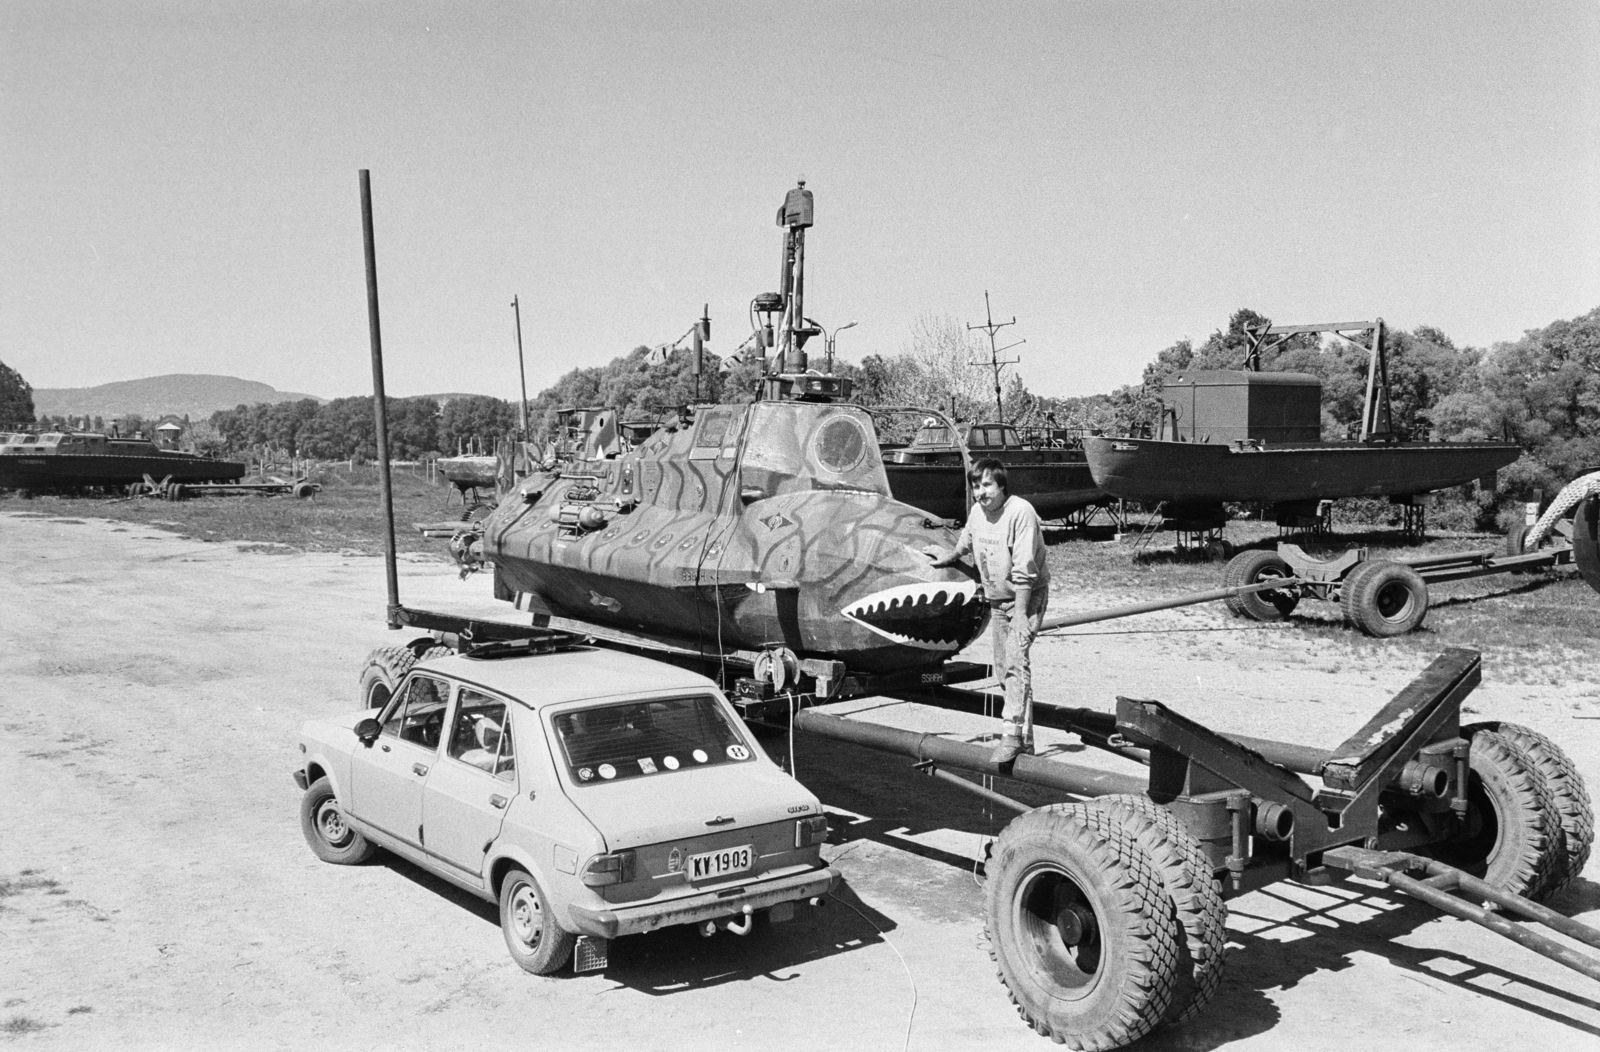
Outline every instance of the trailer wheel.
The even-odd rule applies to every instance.
[[[1543,899],[1551,885],[1553,875],[1564,862],[1565,851],[1552,798],[1533,760],[1504,734],[1481,728],[1465,728],[1471,740],[1467,815],[1454,840],[1434,847],[1430,853],[1505,891],[1533,899]]]
[[[406,645],[379,647],[369,653],[364,662],[360,680],[360,695],[363,708],[380,709],[387,704],[396,688],[410,670],[419,662],[453,653],[449,647],[433,645],[419,652],[416,643],[431,642],[425,638]]]
[[[1559,746],[1542,733],[1522,725],[1508,722],[1493,721],[1462,728],[1463,735],[1470,736],[1482,730],[1496,732],[1523,751],[1544,780],[1564,842],[1563,863],[1553,875],[1548,894],[1558,893],[1582,873],[1590,856],[1595,834],[1594,817],[1590,798],[1583,780],[1572,761]]]
[[[1364,633],[1377,637],[1390,637],[1406,634],[1421,625],[1428,610],[1429,598],[1426,584],[1412,567],[1397,562],[1377,561],[1357,567],[1340,589],[1345,616]]]
[[[1185,939],[1180,951],[1172,1000],[1162,1019],[1162,1026],[1177,1025],[1196,1017],[1210,1002],[1220,987],[1225,969],[1227,907],[1222,897],[1222,890],[1205,849],[1174,813],[1143,795],[1120,794],[1095,799],[1089,804],[1124,816],[1125,823],[1156,866]]]
[[[1026,811],[1000,833],[988,870],[986,925],[991,951],[1001,979],[1024,1021],[1041,1034],[1079,1049],[1112,1049],[1135,1041],[1160,1023],[1171,1002],[1181,937],[1156,867],[1121,815],[1078,804]]]
[[[1288,564],[1278,553],[1256,549],[1242,552],[1230,559],[1224,571],[1224,586],[1229,587],[1253,584],[1274,578],[1288,578],[1294,576]],[[1281,591],[1268,591],[1231,596],[1226,599],[1227,608],[1236,616],[1263,622],[1279,621],[1288,617],[1298,604],[1299,596],[1297,592],[1288,589]]]

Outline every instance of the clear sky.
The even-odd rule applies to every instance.
[[[800,173],[816,195],[817,223],[808,240],[807,312],[827,326],[860,322],[837,340],[842,357],[904,351],[913,320],[926,311],[981,322],[985,289],[1021,346],[1023,379],[1042,395],[1089,394],[1134,381],[1154,353],[1183,336],[1203,338],[1243,305],[1284,323],[1383,317],[1393,326],[1437,325],[1458,343],[1485,346],[1600,305],[1600,4],[1581,2],[1333,2],[493,3],[0,0],[0,357],[38,387],[85,386],[176,371],[229,374],[328,397],[371,390],[357,170],[371,169],[389,391],[516,393],[511,295],[521,296],[530,394],[572,369],[679,336],[709,302],[716,352],[727,353],[748,333],[747,302],[776,285],[780,239],[773,214]]]

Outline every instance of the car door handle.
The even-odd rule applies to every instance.
[[[412,769],[415,774],[419,776],[425,776],[428,771],[428,767],[421,763],[414,763]]]
[[[499,794],[494,794],[488,799],[492,806],[498,809],[502,809],[506,807],[508,803],[508,799],[504,796]]]

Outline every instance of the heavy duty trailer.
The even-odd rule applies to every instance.
[[[1390,560],[1370,558],[1366,549],[1351,549],[1331,559],[1317,559],[1292,543],[1278,543],[1276,550],[1252,549],[1237,553],[1224,568],[1223,587],[1247,586],[1277,580],[1278,588],[1229,595],[1226,606],[1237,616],[1265,622],[1287,619],[1303,597],[1338,603],[1347,621],[1368,635],[1383,637],[1401,635],[1420,627],[1431,603],[1427,585],[1499,574],[1525,574],[1574,563],[1573,521],[1564,519],[1555,525],[1550,546],[1522,552],[1519,530],[1508,537],[1507,550],[1484,549],[1413,556]]]
[[[647,651],[661,660],[697,666],[740,700],[748,719],[787,719],[794,730],[906,756],[920,770],[1020,812],[999,834],[987,864],[985,926],[998,973],[1024,1020],[1041,1034],[1076,1048],[1113,1049],[1200,1013],[1220,987],[1225,960],[1226,898],[1284,880],[1318,886],[1353,876],[1375,880],[1491,930],[1599,981],[1600,961],[1567,943],[1600,947],[1600,933],[1538,904],[1581,874],[1595,836],[1592,809],[1582,779],[1558,745],[1535,730],[1509,723],[1461,724],[1462,703],[1482,678],[1478,652],[1449,649],[1344,742],[1332,750],[1218,733],[1153,700],[1118,698],[1114,713],[1036,703],[1033,722],[1074,733],[1086,744],[1142,765],[1142,778],[1027,755],[997,767],[984,745],[890,728],[817,709],[821,703],[873,691],[975,715],[987,715],[994,699],[950,684],[973,677],[973,667],[952,662],[865,676],[837,661],[827,675],[812,674],[807,692],[777,653],[687,647],[576,623],[517,624],[403,607],[399,601],[369,189],[361,172],[377,432],[385,513],[389,626],[429,631],[400,648],[381,648],[362,675],[367,698],[386,697],[410,666],[445,644],[468,654],[589,644]],[[1059,626],[1207,600],[1279,595],[1293,588],[1342,583],[1259,573],[1211,593],[1047,622]],[[1060,802],[1032,808],[951,770],[1041,786],[1063,796]],[[1600,560],[1587,540],[1576,561],[1600,580]],[[1580,513],[1592,538],[1596,511],[1591,498]]]

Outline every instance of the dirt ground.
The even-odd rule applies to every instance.
[[[522,973],[507,956],[492,908],[393,858],[354,869],[318,863],[301,840],[292,772],[300,721],[353,707],[361,658],[374,646],[398,641],[382,624],[384,573],[376,557],[285,553],[183,539],[144,526],[37,514],[0,516],[0,1047],[26,1048],[207,1048],[966,1049],[1048,1048],[1019,1022],[983,945],[980,857],[1007,817],[878,753],[801,737],[792,761],[835,816],[830,855],[847,881],[827,905],[750,939],[673,930],[616,942],[606,973],[541,979]],[[1364,882],[1313,890],[1284,884],[1231,901],[1229,977],[1202,1019],[1142,1043],[1145,1049],[1583,1048],[1600,1037],[1600,986],[1509,943]],[[1035,646],[1039,696],[1063,704],[1110,708],[1116,695],[1155,697],[1218,728],[1331,747],[1425,666],[1415,653],[1379,647],[1331,658],[1292,627],[1243,626],[1215,605],[1078,630]],[[1600,790],[1600,659],[1555,683],[1497,681],[1492,651],[1471,709],[1547,730]],[[449,565],[413,556],[400,565],[406,603],[497,612],[483,576],[460,583]],[[838,706],[889,724],[976,736],[982,721],[870,698]],[[1600,925],[1600,862],[1550,905]],[[1056,596],[1053,609],[1096,608],[1142,597],[1110,591]],[[1040,744],[1077,762],[1117,764],[1047,731]]]

